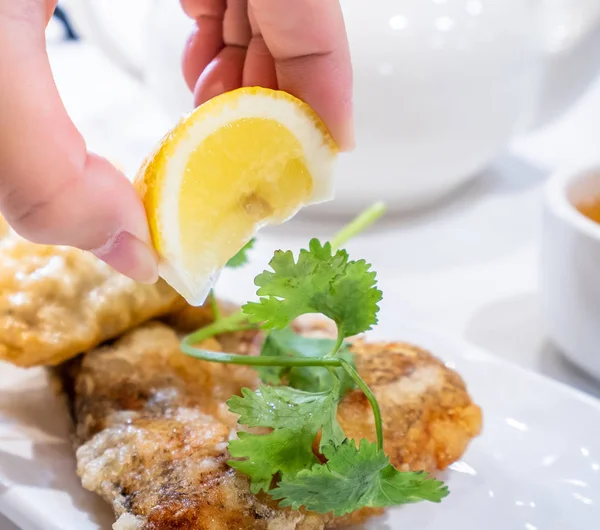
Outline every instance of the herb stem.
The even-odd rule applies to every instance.
[[[213,316],[213,318],[215,322],[220,320],[221,319],[221,315],[217,300],[213,289],[211,289],[209,293],[209,299]]]
[[[326,367],[329,372],[332,378],[333,384],[330,392],[334,395],[339,395],[340,393],[341,383],[338,375],[333,367]]]
[[[199,359],[211,362],[252,366],[274,366],[297,367],[338,367],[342,366],[342,359],[306,358],[287,358],[264,356],[251,356],[239,354],[216,352],[202,349],[191,346],[196,340],[191,340],[193,334],[184,338],[180,347],[181,351],[186,354]]]
[[[327,358],[332,358],[336,357],[343,343],[344,337],[342,332],[338,326],[337,331],[337,339],[335,344],[331,351],[324,356]]]
[[[330,241],[333,250],[336,250],[346,243],[347,241],[363,231],[380,218],[385,212],[386,208],[384,202],[378,202],[369,207],[360,214],[352,221],[339,231]]]
[[[379,404],[375,396],[369,387],[354,368],[353,369],[352,365],[343,359],[338,359],[341,365],[346,371],[356,384],[360,388],[367,398],[373,411],[377,438],[378,449],[383,451],[383,432],[381,412]]]
[[[230,332],[254,329],[258,328],[258,326],[248,322],[245,314],[241,310],[227,316],[222,317],[210,324],[198,330],[187,336],[184,340],[189,345],[195,344],[219,334]]]
[[[198,348],[192,345],[198,341],[197,336],[199,332],[195,332],[184,338],[180,346],[181,352],[204,361],[231,364],[251,366],[313,367],[326,367],[334,377],[334,386],[340,384],[339,379],[332,368],[341,367],[345,370],[365,395],[371,406],[374,416],[378,448],[383,451],[383,432],[381,412],[379,404],[375,396],[369,387],[350,363],[343,359],[331,357],[317,358],[288,358],[265,356],[252,356],[211,351]]]

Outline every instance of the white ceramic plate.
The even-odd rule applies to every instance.
[[[473,443],[464,458],[444,474],[452,493],[441,505],[420,504],[389,511],[385,517],[369,522],[363,529],[476,530],[572,530],[593,528],[600,518],[600,401],[502,361],[472,347],[422,330],[402,327],[389,317],[379,327],[374,336],[407,340],[427,348],[443,358],[466,379],[473,397],[484,409],[484,434]],[[64,405],[52,392],[43,373],[39,371],[26,372],[3,366],[0,370],[0,510],[24,530],[86,530],[109,529],[113,519],[109,509],[98,498],[82,489],[74,472],[74,459],[68,436],[68,420]]]

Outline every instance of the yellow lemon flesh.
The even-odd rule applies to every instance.
[[[333,171],[338,149],[322,121],[309,106],[285,92],[259,88],[244,88],[213,98],[184,118],[166,135],[138,173],[135,184],[142,197],[147,214],[153,243],[159,256],[160,275],[194,305],[202,304],[223,267],[254,235],[261,226],[282,223],[291,217],[303,206],[328,200],[333,197]]]

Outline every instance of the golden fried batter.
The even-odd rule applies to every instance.
[[[444,469],[461,457],[471,439],[479,434],[482,421],[481,410],[472,401],[460,376],[426,351],[408,344],[396,343],[369,343],[358,341],[353,346],[357,368],[364,380],[374,392],[381,406],[384,429],[384,450],[396,467],[406,470],[427,470]],[[347,394],[339,409],[339,422],[349,438],[375,440],[375,435],[372,410],[364,394],[358,391]]]
[[[147,320],[164,314],[183,305],[183,300],[165,283],[161,281],[154,285],[139,284],[117,272],[89,253],[65,246],[36,245],[11,234],[0,241],[0,359],[21,366],[54,365],[97,345]]]
[[[236,417],[228,412],[225,401],[243,387],[256,387],[258,381],[254,371],[246,367],[206,363],[180,354],[178,333],[164,324],[151,323],[130,332],[114,344],[90,352],[69,365],[66,387],[70,388],[76,427],[78,473],[85,487],[99,494],[112,505],[118,519],[116,530],[162,530],[171,529],[202,530],[317,530],[355,524],[379,511],[365,509],[342,518],[277,508],[267,496],[255,496],[250,493],[247,479],[226,465],[228,440],[237,431]],[[367,344],[358,341],[354,346],[358,369],[380,400],[385,425],[386,449],[395,465],[402,468],[433,470],[444,467],[461,456],[468,443],[481,429],[481,412],[471,400],[460,377],[426,352],[402,344]],[[340,406],[339,418],[348,436],[374,439],[372,412],[364,396],[357,391],[348,394]],[[241,353],[255,353],[260,340],[253,332],[227,337],[227,347]],[[203,347],[219,350],[222,345],[212,338]]]

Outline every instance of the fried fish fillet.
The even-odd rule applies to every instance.
[[[68,390],[76,426],[77,471],[85,488],[97,493],[111,504],[117,518],[114,528],[118,530],[158,530],[175,529],[198,530],[318,530],[355,524],[381,510],[364,509],[342,518],[278,508],[268,496],[251,494],[247,478],[227,466],[227,444],[238,428],[236,417],[228,411],[225,401],[244,387],[255,388],[259,382],[254,371],[247,367],[207,363],[183,355],[179,350],[179,336],[171,327],[157,323],[149,323],[127,334],[113,344],[91,351],[64,368],[63,379]],[[444,468],[461,456],[471,439],[480,432],[482,411],[472,401],[460,377],[425,351],[400,343],[358,343],[353,345],[358,370],[379,399],[385,426],[385,449],[394,464],[402,469],[435,471]],[[349,437],[374,439],[373,417],[368,402],[359,391],[348,393],[340,405],[339,420]],[[251,332],[203,342],[205,348],[255,354],[261,338]]]
[[[65,246],[36,245],[11,234],[0,241],[0,359],[24,367],[39,365],[54,365],[102,343],[141,323],[164,314],[184,305],[183,300],[162,280],[153,286],[140,284],[120,274],[89,253]]]

